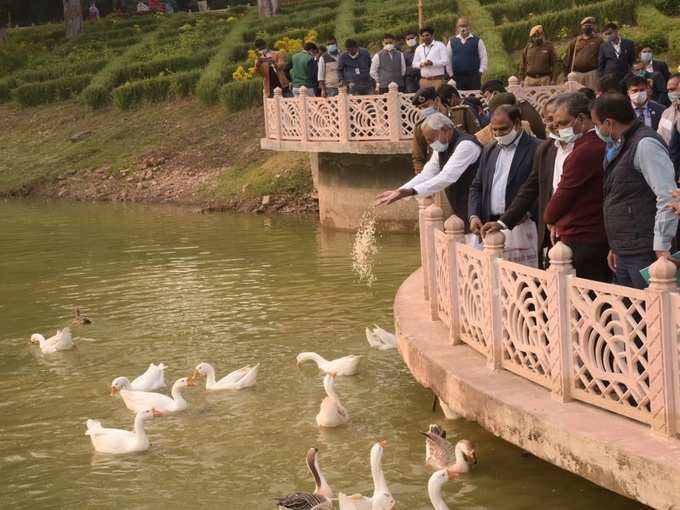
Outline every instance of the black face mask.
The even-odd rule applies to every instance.
[[[583,32],[584,34],[589,36],[593,34],[594,30],[595,29],[591,26],[586,26],[588,27],[584,27]]]

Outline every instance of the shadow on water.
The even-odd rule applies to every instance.
[[[0,497],[5,508],[71,508],[79,505],[101,509],[202,507],[257,510],[273,508],[272,498],[297,489],[309,490],[313,485],[302,458],[311,445],[321,449],[321,465],[336,492],[371,494],[368,448],[376,439],[387,439],[384,464],[391,490],[403,510],[429,509],[426,486],[429,473],[423,465],[424,447],[419,431],[444,417],[430,413],[431,394],[414,382],[395,351],[379,352],[368,348],[363,328],[376,322],[392,330],[392,301],[399,284],[419,263],[416,236],[387,234],[380,239],[375,283],[371,288],[356,282],[351,270],[352,233],[326,231],[311,221],[281,218],[197,215],[179,208],[22,201],[0,202],[0,318],[0,477]],[[643,508],[527,455],[468,421],[445,422],[452,439],[467,438],[476,443],[480,464],[473,474],[447,484],[443,492],[452,508],[522,510],[533,508],[625,510]],[[165,362],[168,388],[201,361],[210,362],[221,376],[248,363],[261,362],[257,387],[240,392],[206,393],[202,384],[184,391],[190,407],[180,414],[146,421],[146,427],[152,446],[147,453],[118,457],[94,455],[83,423],[90,417],[109,427],[132,429],[133,417],[119,398],[109,396],[110,382],[117,376],[136,377],[152,362]],[[295,354],[310,349],[332,359],[350,353],[363,355],[359,376],[339,378],[336,386],[353,420],[345,427],[320,431],[314,420],[324,394],[319,373],[312,365],[296,368]],[[76,304],[96,322],[90,327],[73,329],[78,351],[46,356],[27,342],[32,332],[50,333],[70,322]]]

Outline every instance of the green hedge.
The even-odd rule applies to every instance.
[[[225,81],[226,76],[225,71],[228,66],[234,62],[232,58],[232,47],[242,40],[243,32],[247,30],[251,20],[255,14],[254,9],[251,9],[248,14],[241,18],[228,35],[223,40],[216,53],[207,66],[200,78],[196,86],[196,94],[203,103],[208,104],[214,104],[219,100],[220,88]],[[245,58],[235,60],[244,60]]]
[[[345,40],[349,38],[355,34],[355,28],[353,16],[354,6],[354,0],[341,0],[335,22],[336,27],[335,30],[335,35],[340,45],[343,46]]]
[[[511,50],[516,50],[524,47],[528,40],[528,34],[531,27],[538,24],[542,25],[548,38],[557,39],[562,35],[574,36],[579,32],[579,23],[585,16],[592,16],[596,17],[600,25],[607,21],[615,21],[621,24],[632,24],[635,19],[635,10],[636,0],[609,0],[601,2],[533,17],[528,20],[504,24],[498,27],[502,35],[502,39],[506,49]]]
[[[18,84],[23,84],[46,81],[68,76],[73,76],[85,74],[94,74],[103,68],[106,64],[106,60],[102,59],[82,62],[68,65],[57,64],[52,66],[34,69],[29,69],[15,73],[12,77]]]
[[[34,106],[66,99],[70,98],[76,95],[86,87],[92,78],[92,75],[80,75],[41,82],[22,85],[12,91],[12,98],[22,106]]]
[[[568,9],[592,3],[592,0],[508,0],[486,6],[487,11],[491,14],[497,24],[522,20],[538,15],[553,11]]]
[[[16,81],[11,77],[0,80],[0,103],[4,103],[11,100],[11,95],[12,91],[17,85]]]
[[[676,29],[668,33],[667,39],[670,57],[676,62],[680,61],[680,29]]]
[[[630,28],[624,27],[621,32],[622,36],[632,39],[635,43],[637,48],[641,48],[647,46],[651,47],[655,52],[660,53],[670,49],[672,56],[677,47],[671,44],[671,34],[678,29],[679,25],[676,20],[668,17],[660,12],[654,6],[639,6],[636,11],[637,27]]]
[[[262,79],[255,78],[250,80],[236,81],[223,85],[220,90],[220,101],[226,107],[229,112],[234,112],[246,109],[261,104],[262,98]]]
[[[200,72],[196,71],[189,71],[187,72],[165,75],[133,82],[125,84],[113,90],[113,101],[116,106],[123,110],[128,110],[133,108],[145,101],[152,102],[158,102],[166,100],[169,97],[182,97],[191,95],[200,76]]]

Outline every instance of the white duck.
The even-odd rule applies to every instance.
[[[306,455],[306,463],[309,470],[313,476],[315,481],[315,489],[313,493],[299,492],[295,492],[277,500],[278,508],[293,510],[332,510],[333,506],[332,500],[333,496],[333,492],[321,471],[318,460],[318,449],[314,448],[310,448]]]
[[[357,374],[360,356],[354,355],[350,355],[330,361],[324,358],[318,354],[313,352],[303,352],[297,355],[297,364],[299,365],[305,361],[311,360],[315,362],[320,370],[326,374],[333,374],[337,376],[351,376]]]
[[[164,377],[164,370],[168,367],[164,364],[160,363],[157,365],[151,363],[144,373],[133,380],[130,384],[130,389],[136,391],[154,391],[166,387],[166,383]]]
[[[391,494],[385,478],[382,466],[382,457],[385,445],[384,440],[373,445],[371,449],[370,458],[371,471],[374,485],[374,491],[372,497],[368,497],[358,494],[350,496],[340,493],[338,499],[340,510],[391,510],[396,507],[396,502]]]
[[[378,325],[374,325],[373,329],[367,327],[365,331],[367,340],[370,346],[379,350],[387,350],[397,348],[398,341],[396,335],[385,330]]]
[[[203,362],[196,366],[191,377],[193,381],[203,376],[206,377],[206,391],[233,390],[240,390],[245,388],[254,386],[256,382],[259,364],[253,367],[249,366],[244,367],[230,373],[216,382],[214,367],[207,363]]]
[[[173,385],[171,391],[172,397],[159,393],[131,390],[129,380],[124,377],[118,377],[112,381],[111,395],[120,394],[127,408],[134,412],[138,412],[145,409],[153,408],[161,415],[173,413],[186,409],[188,404],[182,395],[181,390],[189,386],[196,386],[191,378],[184,377],[177,380]]]
[[[65,327],[65,328],[58,330],[55,335],[47,339],[41,334],[33,334],[30,339],[30,343],[38,343],[42,352],[47,354],[71,349],[75,347],[72,338],[70,327]]]
[[[448,481],[456,478],[456,473],[449,469],[441,469],[432,474],[428,482],[428,494],[434,510],[449,510],[448,506],[444,500],[441,493],[443,485]]]
[[[144,421],[149,418],[161,415],[154,409],[145,409],[137,412],[134,422],[134,427],[133,431],[129,431],[120,429],[104,428],[100,421],[89,419],[86,422],[87,430],[84,435],[89,435],[95,451],[102,453],[115,454],[121,454],[144,451],[148,449],[150,444],[144,428]]]
[[[446,432],[436,425],[430,425],[428,432],[421,433],[426,436],[425,444],[426,454],[426,464],[432,468],[438,470],[446,468],[450,469],[453,473],[466,473],[470,471],[470,465],[477,463],[476,453],[470,441],[466,440],[461,440],[456,443],[455,447],[446,438]]]
[[[323,384],[324,388],[327,395],[321,403],[319,412],[316,417],[316,422],[319,427],[335,427],[346,424],[351,420],[348,412],[341,402],[335,390],[335,376],[331,374],[324,375]]]

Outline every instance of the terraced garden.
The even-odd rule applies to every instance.
[[[385,31],[401,34],[417,28],[416,1],[398,0],[386,4],[380,0],[295,0],[285,4],[281,15],[273,18],[257,18],[254,7],[240,6],[199,15],[182,13],[171,16],[144,16],[125,20],[108,18],[96,23],[86,23],[85,33],[73,40],[66,40],[61,25],[53,24],[9,31],[9,41],[0,52],[0,102],[15,102],[23,106],[33,106],[77,97],[92,110],[112,105],[121,109],[134,108],[145,102],[158,102],[169,98],[195,95],[207,105],[220,103],[232,112],[258,104],[261,99],[261,82],[252,72],[254,39],[261,37],[292,54],[307,40],[323,42],[334,33],[340,42],[351,36],[372,50],[377,50]],[[588,15],[596,16],[600,24],[609,20],[623,24],[623,36],[632,38],[638,45],[649,45],[674,68],[680,59],[680,0],[606,0],[595,2],[584,0],[425,0],[425,22],[434,27],[438,38],[445,40],[450,37],[457,15],[466,15],[471,19],[474,31],[482,36],[488,48],[490,66],[485,77],[504,79],[517,72],[517,52],[526,45],[528,31],[534,24],[542,24],[548,36],[564,55],[567,40],[577,33],[579,20]]]

